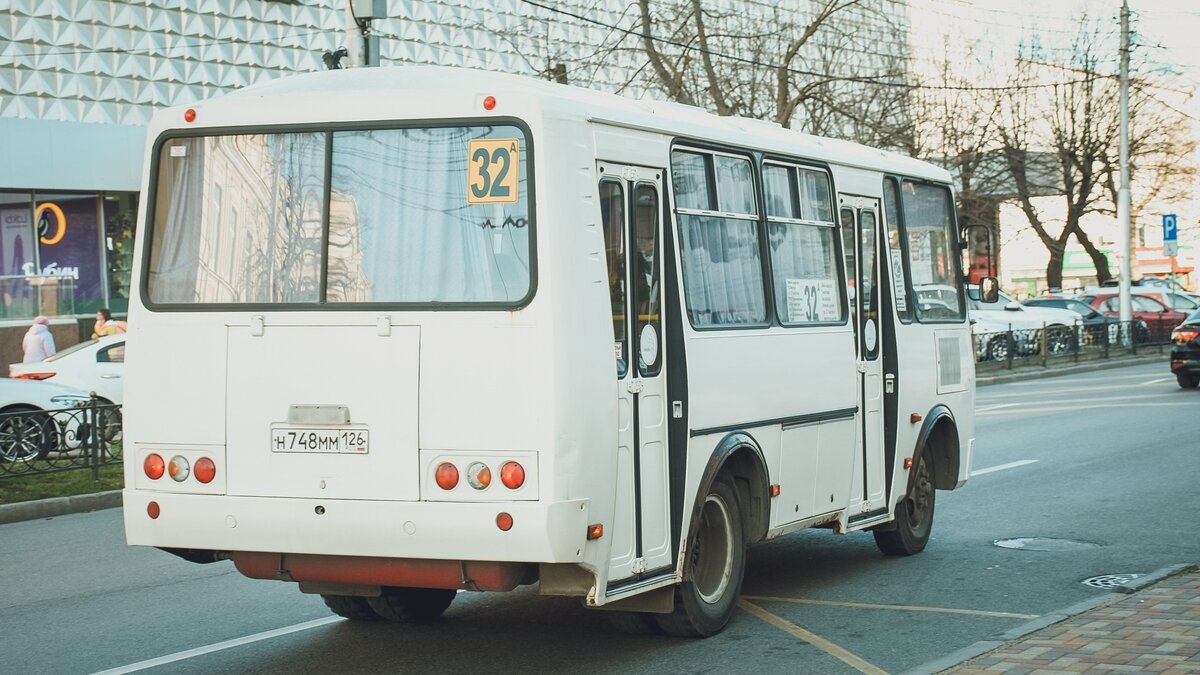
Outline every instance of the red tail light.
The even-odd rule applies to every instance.
[[[165,471],[165,463],[162,457],[158,454],[152,453],[145,458],[144,463],[144,471],[149,479],[156,480],[162,477]]]
[[[14,375],[12,379],[39,380],[44,380],[52,377],[57,373],[51,372],[40,372],[38,373],[26,373]]]
[[[457,485],[459,478],[459,474],[457,468],[452,464],[448,462],[443,462],[437,468],[435,472],[435,479],[438,486],[445,490],[451,490]]]
[[[196,461],[193,470],[196,479],[203,484],[207,484],[214,480],[216,471],[215,463],[210,459],[206,457],[202,457]]]
[[[1200,329],[1190,328],[1182,328],[1182,327],[1175,330],[1172,334],[1172,341],[1178,344],[1184,344],[1193,340],[1200,336]]]
[[[500,473],[502,482],[507,488],[515,490],[519,488],[523,485],[525,478],[525,472],[522,466],[518,463],[514,461],[508,461],[501,466]]]

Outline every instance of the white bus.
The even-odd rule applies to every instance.
[[[870,530],[885,554],[920,552],[929,538],[936,489],[955,489],[968,478],[973,442],[974,370],[950,177],[943,169],[895,154],[673,104],[639,101],[517,76],[433,66],[335,71],[287,78],[156,115],[149,130],[127,365],[125,525],[129,544],[162,548],[195,562],[230,559],[244,576],[293,582],[348,618],[429,621],[441,615],[459,590],[504,591],[537,582],[541,594],[578,596],[589,607],[617,610],[618,624],[684,635],[711,635],[727,625],[741,589],[747,544],[814,526],[842,534]]]

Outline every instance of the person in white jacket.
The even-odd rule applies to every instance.
[[[28,363],[42,361],[56,353],[55,343],[49,329],[49,319],[44,316],[39,316],[34,319],[33,323],[23,338],[23,362]]]

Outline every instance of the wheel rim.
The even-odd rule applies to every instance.
[[[923,456],[918,461],[912,489],[906,502],[910,527],[917,532],[922,532],[930,526],[934,489],[927,462]]]
[[[721,600],[731,580],[734,555],[733,528],[728,506],[719,495],[709,494],[704,504],[701,520],[691,552],[692,582],[701,600],[709,605]]]
[[[989,345],[990,354],[993,360],[1006,360],[1008,352],[1007,340],[1003,338],[996,338]]]
[[[36,457],[40,450],[41,427],[34,419],[21,415],[15,415],[10,417],[0,425],[0,454],[8,461],[25,461]]]

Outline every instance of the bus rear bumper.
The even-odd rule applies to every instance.
[[[129,545],[225,552],[254,552],[436,560],[525,562],[581,562],[588,524],[587,500],[477,503],[409,502],[253,497],[167,493],[128,489],[123,492],[126,535]],[[502,532],[496,521],[501,512],[512,516],[512,528]],[[158,518],[149,517],[150,502],[157,503]]]

